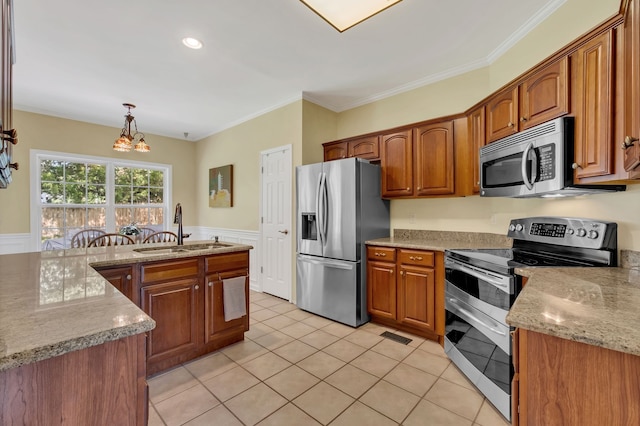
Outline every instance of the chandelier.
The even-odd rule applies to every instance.
[[[388,8],[400,2],[402,0],[304,0],[300,1],[317,14],[337,30],[342,32]]]
[[[123,106],[128,110],[125,116],[125,122],[119,137],[114,143],[113,148],[114,151],[125,152],[129,152],[132,148],[139,152],[149,152],[151,147],[145,142],[143,133],[138,132],[137,125],[135,117],[131,115],[131,109],[136,107],[135,105],[128,103],[123,103]],[[134,134],[131,133],[131,125],[132,121],[134,126]]]

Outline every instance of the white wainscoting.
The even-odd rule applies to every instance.
[[[33,251],[31,248],[32,241],[31,240],[31,235],[27,233],[18,233],[14,234],[0,234],[0,254],[23,253]]]

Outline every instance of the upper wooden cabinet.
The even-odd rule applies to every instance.
[[[568,59],[565,57],[548,65],[533,73],[516,86],[512,86],[497,93],[486,103],[486,142],[491,142],[568,113],[569,109]]]
[[[398,132],[381,136],[380,146],[382,171],[382,197],[388,197],[409,196],[413,195],[413,141],[411,129],[406,131]]]
[[[346,158],[356,157],[374,161],[379,160],[380,156],[379,151],[379,137],[375,135],[344,141],[337,141],[323,144],[324,152],[324,161],[329,161]]]
[[[623,5],[626,9],[624,24],[624,89],[625,96],[624,109],[624,133],[622,137],[621,146],[624,150],[624,167],[626,171],[637,171],[640,164],[640,49],[640,5],[638,0],[624,0]]]
[[[454,172],[455,162],[453,122],[448,120],[447,122],[432,124],[413,129],[413,136],[415,148],[415,189],[414,194],[418,196],[454,194],[455,190],[454,181]]]
[[[472,191],[475,195],[480,192],[480,170],[479,151],[485,144],[486,139],[485,132],[485,107],[483,106],[471,112],[468,116],[468,129],[469,145],[472,152],[471,157],[473,175],[472,178]]]

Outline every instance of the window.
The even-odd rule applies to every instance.
[[[122,227],[135,223],[138,228],[150,228],[158,231],[166,229],[165,222],[169,206],[169,196],[170,166],[147,163],[124,161],[108,158],[90,157],[32,150],[31,167],[35,177],[32,181],[32,228],[38,237],[37,247],[44,250],[70,247],[72,236],[84,229],[98,229],[108,232],[118,232]]]

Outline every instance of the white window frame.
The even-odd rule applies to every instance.
[[[40,165],[42,160],[51,159],[62,160],[72,162],[89,162],[106,165],[106,191],[107,203],[105,212],[107,228],[115,226],[114,220],[116,207],[113,203],[114,197],[114,178],[113,171],[114,167],[119,166],[162,170],[164,180],[163,185],[164,207],[163,215],[164,219],[163,230],[170,230],[170,215],[172,203],[171,197],[172,191],[172,165],[167,164],[128,160],[109,157],[92,156],[62,152],[30,149],[30,199],[31,247],[36,251],[41,251],[42,247],[41,236],[41,211],[42,205],[40,197],[41,185]]]

